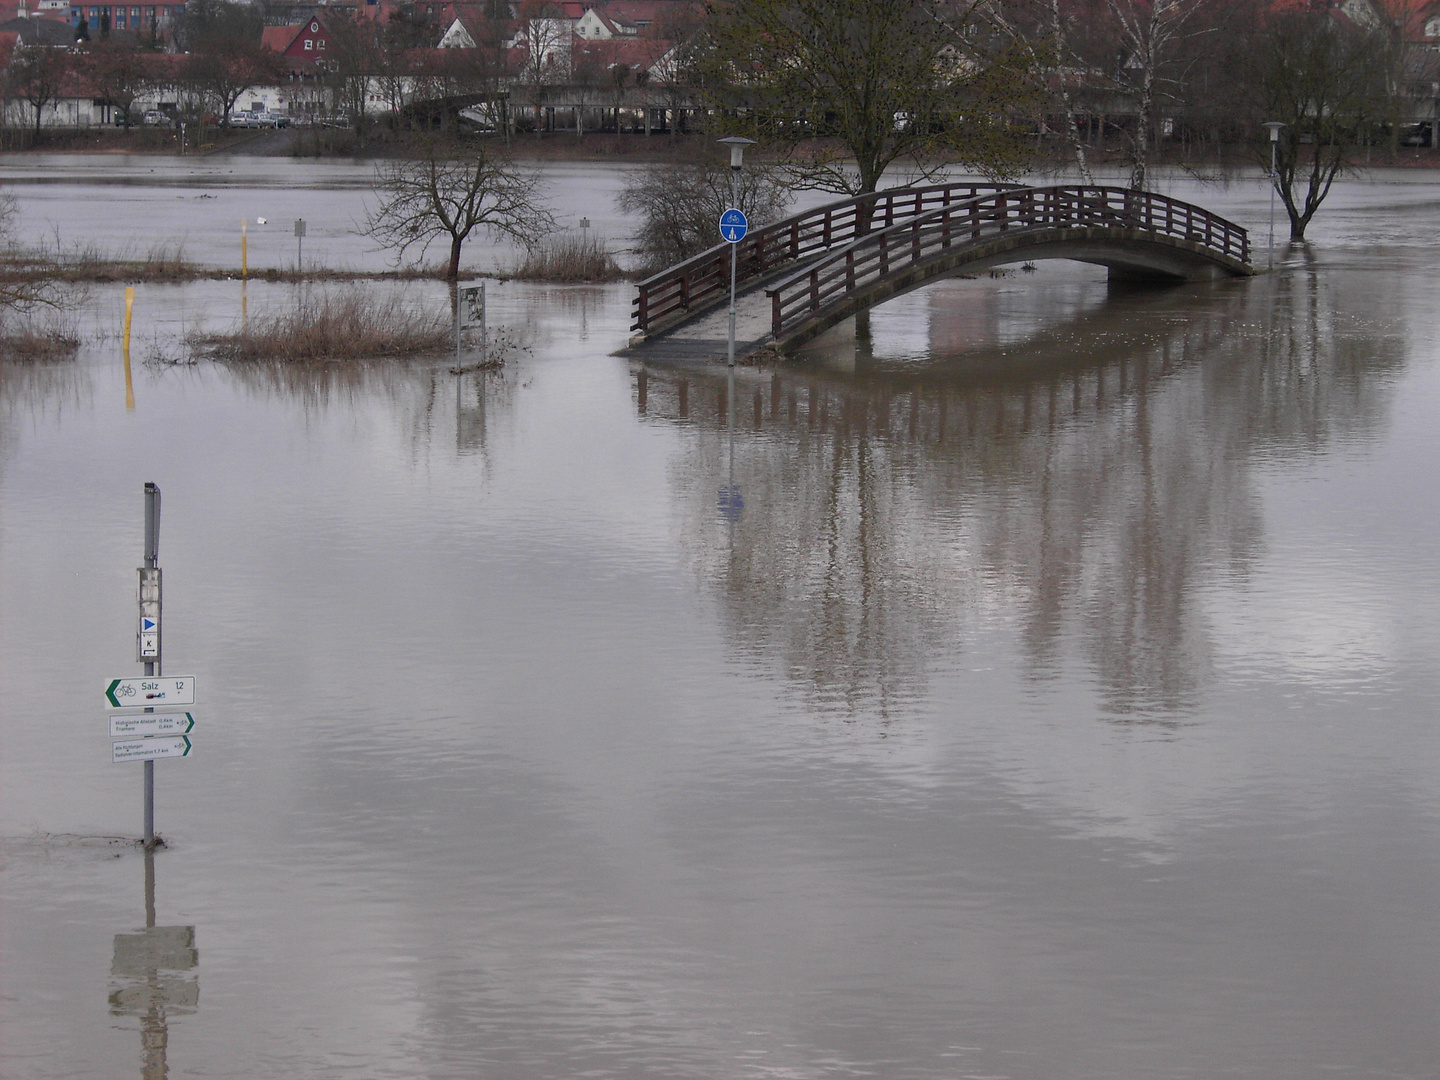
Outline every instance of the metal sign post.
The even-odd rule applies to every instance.
[[[109,717],[113,762],[143,761],[143,791],[144,847],[148,854],[157,844],[154,826],[154,759],[189,756],[192,746],[188,733],[194,729],[194,716],[188,712],[155,712],[172,706],[193,705],[195,698],[195,680],[193,676],[164,677],[161,672],[162,642],[161,572],[158,566],[158,541],[160,514],[160,489],[153,483],[145,483],[144,564],[139,570],[139,607],[137,629],[137,659],[144,664],[144,677],[111,679],[104,691],[106,703],[113,708],[143,710]]]
[[[748,220],[740,209],[733,207],[726,210],[720,218],[720,231],[723,239],[731,245],[730,272],[730,295],[728,337],[728,366],[734,367],[736,320],[735,302],[737,267],[737,247],[748,231]]]
[[[487,359],[488,347],[488,333],[486,309],[486,287],[483,281],[477,286],[467,286],[459,289],[456,307],[456,356],[458,365],[461,349],[461,331],[463,327],[479,326],[481,338],[480,343],[480,354],[482,362]]]
[[[140,598],[140,650],[146,676],[157,676],[161,674],[161,658],[159,625],[160,603],[160,574],[158,566],[158,539],[160,520],[161,492],[154,482],[146,482],[144,489],[144,565],[140,570],[141,585]],[[144,848],[149,851],[155,847],[154,824],[154,760],[147,758],[144,762]],[[144,648],[147,641],[143,628],[147,620],[147,604],[146,587],[147,573],[153,575],[153,605],[154,623],[153,650],[146,655]]]
[[[294,234],[297,240],[297,272],[303,272],[303,240],[306,235],[307,227],[304,219],[296,219],[294,223]]]

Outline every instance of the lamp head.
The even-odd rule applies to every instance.
[[[756,141],[742,136],[731,136],[717,140],[721,145],[727,145],[730,149],[730,164],[732,169],[738,170],[742,167],[744,150],[747,146],[755,145]]]
[[[1287,126],[1284,122],[1270,121],[1261,125],[1269,131],[1269,140],[1273,143],[1278,141],[1279,133],[1281,129]]]

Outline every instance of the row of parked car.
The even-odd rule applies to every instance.
[[[270,112],[240,112],[231,114],[229,124],[233,128],[283,128],[290,126],[290,119],[286,115]]]

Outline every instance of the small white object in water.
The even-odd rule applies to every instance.
[[[263,217],[256,217],[256,223],[260,225],[266,224],[266,219]]]

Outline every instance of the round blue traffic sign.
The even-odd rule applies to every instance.
[[[721,234],[724,240],[731,243],[738,243],[748,233],[748,220],[740,209],[733,207],[724,211],[720,218],[719,225]]]

